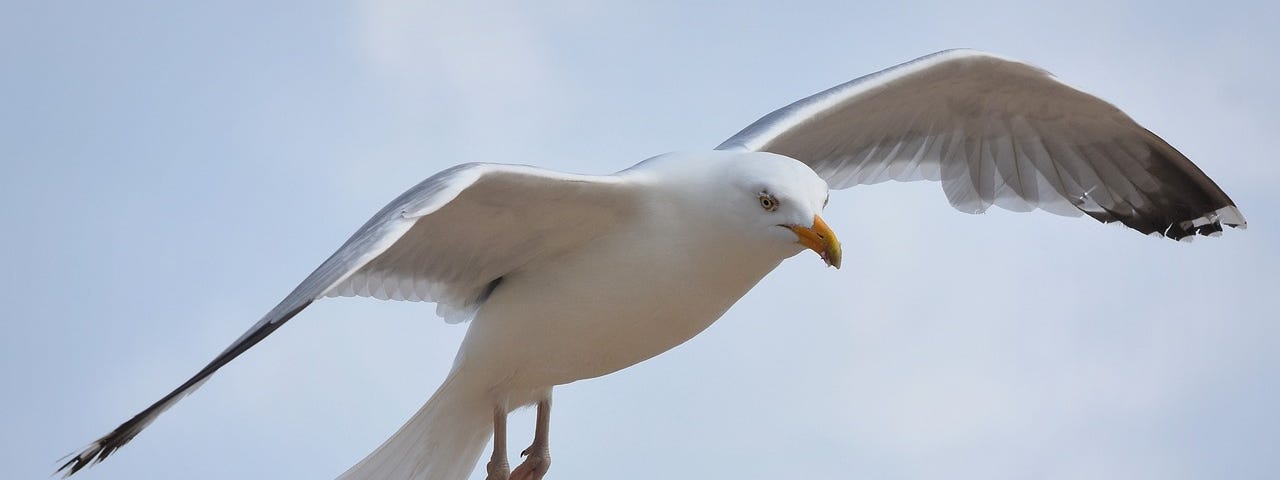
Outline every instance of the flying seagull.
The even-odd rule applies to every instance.
[[[430,399],[396,434],[338,478],[439,480],[466,478],[492,435],[494,447],[487,469],[489,480],[542,479],[550,465],[548,434],[553,387],[621,370],[675,347],[703,331],[780,262],[809,248],[837,269],[841,261],[840,242],[821,217],[829,190],[893,180],[940,180],[948,202],[961,211],[979,214],[993,205],[1016,211],[1042,210],[1120,223],[1144,234],[1179,239],[1221,234],[1223,226],[1246,227],[1243,216],[1224,192],[1182,154],[1109,103],[1061,82],[1042,68],[973,50],[949,50],[927,56],[831,88],[766,115],[710,151],[669,153],[651,158],[614,174],[597,176],[562,173],[529,166],[473,163],[452,167],[416,185],[378,212],[271,311],[185,383],[73,456],[58,470],[70,475],[111,455],[212,374],[322,297],[355,296],[437,303],[437,313],[450,323],[471,321],[450,373]],[[522,464],[511,471],[506,457],[508,412],[525,405],[537,405],[535,436]]]

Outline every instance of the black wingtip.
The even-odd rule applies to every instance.
[[[130,441],[161,414],[183,397],[191,393],[217,370],[266,337],[311,304],[313,300],[305,300],[276,317],[268,317],[271,321],[263,320],[197,373],[177,388],[106,435],[87,446],[56,470],[53,474],[64,473],[63,478],[68,477],[87,467],[103,461],[112,454]]]
[[[1247,224],[1237,207],[1232,204],[1204,214],[1197,218],[1174,223],[1170,225],[1160,234],[1171,239],[1186,242],[1193,240],[1197,236],[1215,237],[1220,236],[1226,227],[1242,229],[1247,228]]]
[[[99,440],[81,450],[80,452],[69,454],[58,461],[71,457],[54,472],[53,475],[62,474],[60,478],[68,478],[84,468],[100,462],[109,456],[116,449],[104,447],[103,442]]]
[[[140,431],[143,423],[155,417],[155,412],[148,409],[106,435],[77,452],[67,455],[58,461],[71,457],[55,471],[52,475],[62,474],[61,478],[67,478],[87,467],[94,465],[103,461],[130,441]]]

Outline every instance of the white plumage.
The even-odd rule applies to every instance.
[[[381,447],[343,474],[342,479],[455,479],[467,476],[493,432],[497,446],[489,465],[490,479],[506,479],[505,415],[515,407],[538,403],[540,425],[528,459],[510,478],[540,478],[550,464],[545,435],[553,386],[615,372],[665,351],[699,334],[779,263],[809,247],[835,267],[840,261],[839,243],[819,216],[832,189],[892,180],[940,180],[948,200],[960,210],[976,214],[993,205],[1020,211],[1039,209],[1124,224],[1143,233],[1174,238],[1219,234],[1224,225],[1244,227],[1244,219],[1226,194],[1183,155],[1110,104],[1060,82],[1042,69],[980,52],[955,50],[931,55],[827,90],[767,115],[711,151],[661,155],[609,176],[572,175],[519,165],[469,164],[451,168],[420,183],[384,207],[286,298],[211,363],[177,389],[74,456],[62,468],[70,474],[107,457],[223,365],[261,340],[320,297],[346,296],[433,302],[447,322],[472,321],[449,377],[424,407]]]

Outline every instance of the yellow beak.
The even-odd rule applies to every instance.
[[[839,269],[842,256],[840,243],[834,233],[819,215],[815,215],[812,227],[796,225],[784,225],[797,235],[799,243],[819,254],[826,264]]]

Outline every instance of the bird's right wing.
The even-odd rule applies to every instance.
[[[70,475],[89,465],[103,460],[129,441],[169,407],[200,386],[214,372],[280,327],[312,302],[324,296],[366,296],[387,299],[437,302],[439,313],[452,322],[466,320],[501,282],[503,277],[532,262],[553,258],[610,231],[613,224],[628,213],[627,188],[614,176],[573,175],[519,165],[465,164],[443,171],[408,190],[377,213],[270,312],[189,380],[108,434],[79,451],[58,469]]]

